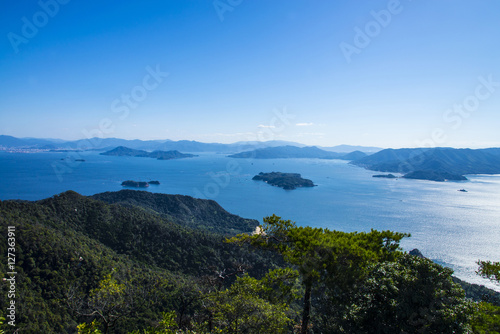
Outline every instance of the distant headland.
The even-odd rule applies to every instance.
[[[260,159],[276,159],[299,158],[335,159],[351,160],[359,159],[368,155],[359,151],[347,153],[340,153],[323,150],[315,146],[309,147],[299,147],[288,145],[284,146],[262,148],[250,151],[241,152],[236,154],[229,155],[228,157],[235,158]]]
[[[144,157],[155,158],[159,160],[170,160],[175,159],[196,157],[198,155],[188,154],[182,153],[176,150],[168,151],[158,151],[148,152],[143,150],[139,150],[128,148],[123,146],[119,146],[114,149],[101,153],[101,155],[116,156],[121,156]]]
[[[463,175],[472,174],[500,174],[500,148],[476,149],[432,148],[407,148],[403,149],[386,149],[365,157],[349,162],[357,166],[364,167],[370,170],[382,172],[394,172],[404,174],[402,178],[437,181],[441,182],[446,181],[464,181],[468,179]],[[373,176],[376,177],[389,177],[387,176]]]

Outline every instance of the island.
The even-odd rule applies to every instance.
[[[302,178],[301,174],[295,173],[286,173],[278,172],[264,173],[262,172],[252,178],[252,180],[263,181],[271,185],[280,187],[286,190],[291,190],[295,189],[299,187],[314,187],[315,185],[311,180]]]
[[[158,181],[149,181],[148,183],[151,185],[160,185],[160,182]]]
[[[122,146],[120,146],[113,149],[99,154],[101,155],[116,156],[146,157],[151,158],[155,158],[159,160],[168,160],[184,158],[190,158],[195,157],[198,155],[188,154],[182,153],[176,150],[168,151],[162,151],[156,150],[158,151],[149,152],[142,150],[138,150],[129,148]]]
[[[391,178],[389,179],[398,178],[395,175],[391,174],[377,174],[379,175],[374,175],[371,177],[380,178]]]
[[[149,183],[148,182],[136,181],[130,180],[126,180],[128,181],[123,181],[121,185],[125,187],[143,188],[145,188],[149,187]]]

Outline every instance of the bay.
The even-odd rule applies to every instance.
[[[73,190],[83,195],[122,190],[121,182],[125,180],[147,181],[158,180],[160,185],[151,185],[146,191],[171,194],[180,194],[215,200],[228,211],[246,218],[261,219],[274,213],[299,225],[347,231],[389,230],[411,233],[411,237],[404,240],[402,245],[405,250],[420,249],[424,255],[454,270],[456,276],[469,282],[481,284],[499,291],[499,286],[476,275],[477,259],[498,261],[500,257],[500,175],[468,175],[469,181],[440,183],[428,181],[372,178],[374,172],[350,165],[341,160],[291,159],[251,160],[228,158],[224,155],[203,153],[194,158],[164,161],[148,158],[102,156],[95,152],[71,153],[10,153],[0,152],[1,200],[11,199],[40,200],[68,190]],[[257,173],[273,171],[301,173],[304,178],[311,179],[318,186],[287,191],[252,179]],[[464,187],[468,192],[457,191]]]

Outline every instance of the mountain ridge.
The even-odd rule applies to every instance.
[[[226,144],[220,143],[207,143],[190,140],[181,140],[175,141],[167,139],[159,140],[143,140],[135,139],[131,140],[116,138],[94,138],[75,140],[24,138],[17,138],[12,136],[0,135],[0,147],[15,148],[59,150],[71,149],[72,150],[109,150],[115,147],[122,146],[148,151],[161,150],[177,150],[183,152],[210,152],[230,154],[250,150],[261,148],[291,145],[299,147],[305,147],[306,145],[295,142],[275,140],[265,141],[240,141],[233,143]],[[341,153],[349,153],[357,150],[369,153],[371,153],[381,150],[380,148],[344,145],[321,148],[327,151],[335,151],[336,148]]]
[[[126,293],[132,293],[139,306],[111,333],[126,333],[145,326],[144,319],[150,323],[161,318],[161,311],[174,309],[188,286],[192,286],[205,275],[214,275],[214,271],[227,269],[237,265],[246,265],[249,273],[261,277],[272,267],[281,263],[277,256],[257,251],[250,252],[246,248],[224,242],[227,234],[233,235],[237,231],[228,230],[223,225],[216,225],[226,232],[222,235],[211,229],[209,220],[204,221],[209,229],[192,228],[189,221],[181,217],[169,218],[146,207],[111,204],[71,191],[66,192],[38,201],[20,201],[12,200],[0,201],[0,228],[7,230],[7,226],[15,227],[16,261],[16,327],[24,333],[76,333],[76,325],[89,319],[73,312],[70,301],[75,292],[87,295],[100,287],[103,277],[110,275],[131,287]],[[198,216],[214,219],[229,214],[210,201],[193,199],[196,207],[192,207],[187,197],[172,195],[176,200],[175,205],[182,203],[192,211],[198,208]],[[116,196],[133,200],[141,196],[141,192],[125,191]],[[0,266],[0,281],[8,276],[7,261],[1,261]],[[141,305],[145,297],[141,291],[148,291],[154,303]],[[0,298],[0,307],[5,310],[9,302],[8,298]],[[249,220],[249,225],[241,229],[250,232],[257,223]],[[7,254],[7,243],[0,243],[0,253]],[[6,284],[1,284],[0,290],[7,297]],[[163,197],[160,193],[151,197]],[[216,216],[212,208],[219,210]]]
[[[246,151],[230,155],[227,157],[236,158],[259,159],[276,159],[299,158],[337,159],[343,159],[350,160],[351,157],[367,156],[364,152],[357,151],[349,153],[348,154],[326,151],[315,146],[298,147],[296,146],[286,145],[288,146],[283,146],[263,148],[250,151]]]
[[[350,162],[351,164],[371,170],[383,172],[395,172],[405,174],[413,178],[428,179],[427,175],[432,178],[440,178],[439,174],[446,179],[450,179],[447,175],[458,180],[460,176],[471,174],[500,174],[500,148],[476,149],[459,149],[444,147],[437,148],[395,149],[386,149],[369,156],[359,159]]]

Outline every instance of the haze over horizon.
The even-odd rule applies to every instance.
[[[94,1],[42,0],[29,3],[11,3],[1,11],[0,74],[0,134],[18,137],[53,138],[71,140],[99,137],[148,140],[192,140],[209,143],[231,143],[242,141],[282,140],[317,146],[354,145],[400,148],[426,146],[483,148],[500,146],[500,136],[497,129],[500,122],[500,47],[498,41],[500,3],[490,0],[480,2],[466,1],[326,1],[311,2],[295,0],[266,2],[261,0],[171,1],[129,1],[116,5]]]

